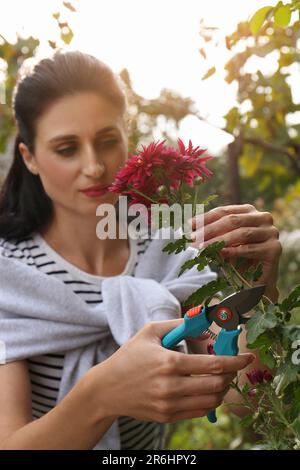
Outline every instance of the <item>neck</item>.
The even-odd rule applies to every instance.
[[[109,262],[109,258],[121,247],[128,247],[128,239],[119,239],[119,223],[116,222],[116,238],[99,239],[96,232],[96,227],[99,222],[100,218],[87,217],[84,221],[82,217],[75,218],[73,213],[69,218],[65,213],[62,217],[58,217],[56,213],[47,227],[39,232],[52,248],[72,263],[80,267],[87,272],[98,274],[103,272],[105,263]]]

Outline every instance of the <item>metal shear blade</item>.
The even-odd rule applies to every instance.
[[[266,288],[265,284],[260,286],[254,287],[248,289],[244,289],[238,293],[232,294],[224,299],[218,304],[207,308],[206,310],[207,316],[211,322],[215,322],[219,326],[225,329],[230,330],[236,329],[239,324],[246,323],[250,317],[243,315],[250,311],[260,300]]]

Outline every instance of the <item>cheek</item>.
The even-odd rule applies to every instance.
[[[70,162],[64,162],[56,160],[50,156],[40,163],[40,176],[45,190],[49,196],[53,195],[60,191],[66,192],[68,187],[72,187],[72,183],[76,171]]]

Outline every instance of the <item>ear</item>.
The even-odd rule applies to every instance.
[[[37,167],[35,158],[31,153],[28,148],[27,145],[22,142],[19,145],[19,151],[23,159],[24,163],[30,172],[36,175],[39,173]]]

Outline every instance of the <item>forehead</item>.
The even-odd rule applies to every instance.
[[[66,96],[56,101],[48,107],[39,119],[36,126],[36,138],[42,141],[48,141],[59,135],[68,135],[72,134],[80,136],[86,136],[91,135],[104,128],[113,128],[109,132],[122,132],[123,117],[121,112],[113,105],[109,101],[94,93],[83,92],[75,95]]]

